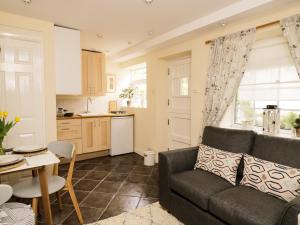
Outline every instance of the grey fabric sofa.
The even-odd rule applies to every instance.
[[[297,225],[297,217],[300,212],[300,197],[299,197],[288,203],[270,195],[263,193],[252,188],[238,185],[243,173],[243,163],[240,164],[238,171],[237,185],[234,186],[225,180],[211,173],[199,169],[193,170],[197,155],[198,147],[189,148],[159,153],[159,200],[161,205],[185,224],[190,225],[223,225],[227,224],[234,225]],[[203,136],[202,143],[209,146],[237,153],[246,153],[262,159],[297,168],[300,168],[300,140],[273,137],[262,135],[258,135],[251,131],[236,130],[211,127],[206,127]]]

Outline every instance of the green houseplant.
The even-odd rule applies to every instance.
[[[129,107],[131,103],[131,99],[133,98],[135,89],[133,88],[125,88],[127,89],[123,89],[121,94],[118,96],[123,99],[127,99],[127,107]]]
[[[295,119],[294,127],[296,132],[296,136],[299,137],[300,137],[300,116],[299,114],[298,118]]]
[[[11,128],[15,126],[19,121],[20,123],[20,118],[18,117],[16,117],[14,121],[8,121],[7,119],[8,113],[6,112],[1,112],[0,110],[0,155],[6,154],[5,153],[5,151],[3,147],[3,143],[4,139],[7,135]]]

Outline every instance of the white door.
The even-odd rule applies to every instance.
[[[169,118],[168,122],[169,126],[169,148],[170,150],[187,147],[191,146],[191,106],[190,87],[191,61],[189,57],[184,59],[180,59],[170,62],[168,70],[169,80],[169,91],[168,110]]]
[[[44,120],[43,79],[41,45],[40,43],[26,40],[20,40],[2,36],[0,36],[0,107],[0,111],[7,111],[9,114],[8,119],[13,120],[17,116],[21,117],[21,122],[9,132],[9,134],[5,141],[5,147],[13,147],[32,144],[44,144],[44,131],[45,127]]]

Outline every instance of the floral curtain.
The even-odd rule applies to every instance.
[[[255,39],[255,28],[243,31],[218,38],[212,41],[211,48],[211,57],[208,71],[206,88],[205,91],[205,104],[203,112],[203,128],[206,126],[218,126],[229,105],[230,105],[236,95],[242,78],[245,71],[245,67],[249,57],[249,54]]]
[[[280,21],[283,33],[283,34],[286,38],[288,42],[291,54],[293,59],[294,59],[295,65],[297,69],[299,77],[300,77],[300,14],[298,14],[293,16],[283,19]]]

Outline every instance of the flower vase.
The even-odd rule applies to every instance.
[[[0,137],[0,155],[5,155],[5,149],[3,147],[3,143],[4,137]]]

